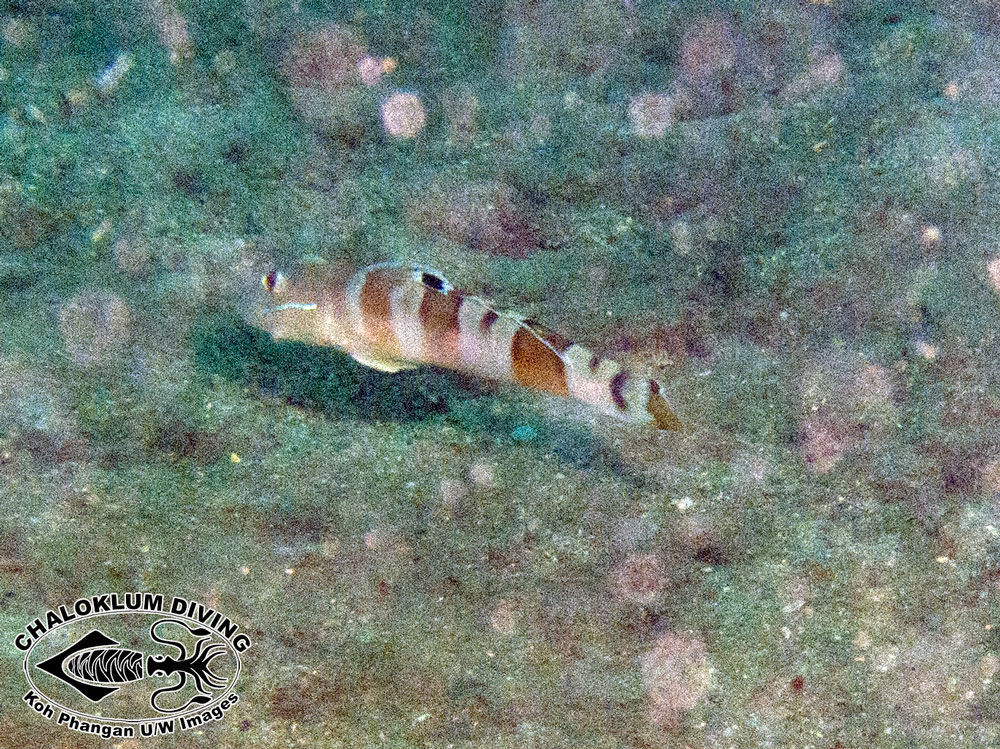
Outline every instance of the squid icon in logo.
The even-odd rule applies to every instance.
[[[193,627],[178,619],[164,618],[151,625],[149,635],[154,642],[178,649],[175,657],[160,654],[144,656],[142,652],[119,647],[119,643],[94,628],[69,647],[35,666],[41,670],[66,683],[92,702],[99,702],[125,685],[149,677],[180,676],[175,684],[155,690],[150,697],[150,705],[161,714],[177,713],[213,701],[213,691],[224,688],[228,681],[210,669],[211,662],[226,651],[226,646],[218,642],[207,644],[213,632],[203,627]],[[190,655],[182,642],[159,636],[158,629],[163,624],[177,624],[197,639]],[[197,693],[179,706],[170,707],[160,698],[181,691],[187,686],[189,677],[193,680]]]

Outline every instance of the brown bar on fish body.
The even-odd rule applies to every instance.
[[[381,262],[351,274],[343,271],[312,272],[288,279],[274,270],[260,280],[274,304],[265,311],[262,324],[275,339],[286,338],[339,347],[363,364],[388,372],[430,364],[486,378],[511,381],[531,389],[579,400],[601,411],[631,421],[654,424],[658,429],[679,429],[680,423],[670,408],[657,381],[636,377],[614,362],[594,355],[590,350],[537,323],[497,311],[480,298],[461,294],[439,274],[421,266]]]
[[[570,396],[565,363],[560,351],[526,324],[518,328],[513,337],[511,347],[512,374],[516,381],[526,387],[562,396]]]

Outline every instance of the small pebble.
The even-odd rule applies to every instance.
[[[475,488],[481,490],[488,490],[494,488],[496,485],[495,473],[493,467],[485,463],[477,463],[472,465],[469,471],[469,479]]]
[[[674,106],[671,97],[662,93],[646,93],[633,98],[630,104],[628,114],[634,130],[637,135],[644,138],[659,138],[664,136],[669,128],[674,124]]]
[[[418,96],[412,93],[398,92],[387,98],[381,108],[381,117],[384,128],[389,135],[402,139],[414,138],[423,128],[426,122],[426,115],[423,104]]]

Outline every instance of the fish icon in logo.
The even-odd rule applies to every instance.
[[[37,664],[37,668],[66,683],[92,702],[99,702],[125,685],[149,677],[168,677],[178,673],[179,678],[175,684],[155,690],[150,697],[150,706],[159,713],[166,714],[181,712],[193,706],[207,704],[213,700],[213,691],[227,686],[227,681],[210,669],[211,661],[226,651],[225,646],[218,642],[205,645],[211,638],[211,631],[202,627],[193,628],[179,619],[165,618],[157,621],[150,627],[149,635],[154,642],[176,648],[176,657],[160,654],[147,656],[144,661],[142,652],[119,647],[119,643],[97,630],[92,630],[61,652]],[[193,651],[190,655],[182,642],[160,636],[157,630],[163,624],[177,624],[197,639]],[[187,685],[189,675],[193,680],[198,693],[178,707],[168,707],[161,704],[161,696],[181,691]]]

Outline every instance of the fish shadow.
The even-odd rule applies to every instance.
[[[636,484],[645,484],[643,477],[591,429],[571,422],[547,420],[527,403],[497,392],[497,387],[468,376],[429,366],[388,374],[361,365],[348,355],[336,349],[290,341],[278,341],[234,315],[217,313],[205,315],[195,323],[191,339],[196,370],[203,375],[213,375],[236,381],[293,405],[322,413],[332,420],[357,419],[373,423],[451,422],[460,426],[475,439],[485,443],[532,444],[580,468],[603,467]]]
[[[484,392],[472,379],[426,368],[389,374],[364,367],[337,349],[289,341],[275,341],[265,332],[249,325],[238,317],[220,313],[206,316],[195,323],[192,338],[196,369],[202,374],[216,375],[260,389],[264,394],[282,399],[289,404],[320,412],[332,419],[355,418],[373,422],[419,422],[447,413],[451,403],[481,396]]]

